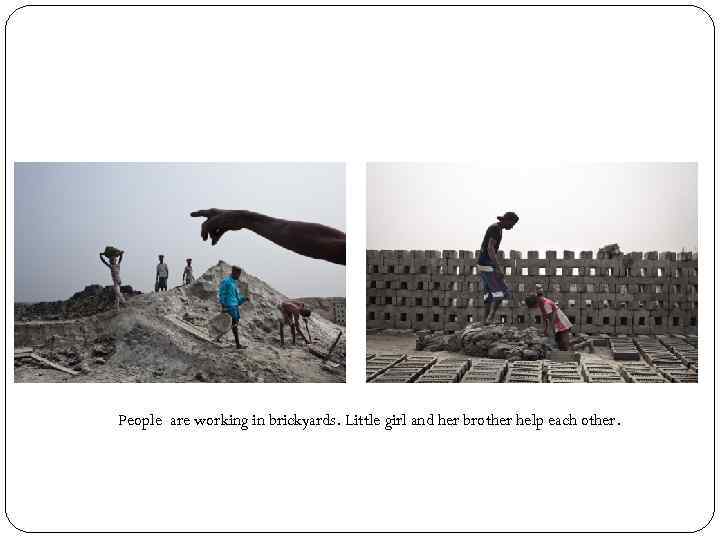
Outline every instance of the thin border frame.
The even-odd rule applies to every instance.
[[[715,216],[716,124],[716,29],[714,20],[708,11],[700,6],[693,4],[575,4],[568,5],[554,4],[511,4],[507,5],[489,4],[410,4],[406,5],[394,4],[331,4],[327,5],[313,4],[276,4],[268,5],[246,4],[210,4],[206,5],[190,4],[147,5],[129,4],[124,5],[114,4],[101,5],[95,4],[84,5],[74,4],[25,4],[13,10],[6,19],[4,27],[4,171],[4,201],[7,205],[7,25],[13,15],[22,9],[30,7],[81,7],[85,8],[102,7],[165,7],[172,8],[199,7],[208,8],[223,7],[227,8],[240,7],[287,7],[291,8],[312,7],[374,7],[439,8],[468,7],[536,8],[551,7],[576,8],[581,7],[687,7],[694,8],[704,13],[713,25],[713,97],[712,104],[713,148],[713,249],[715,242]],[[27,531],[16,526],[9,517],[7,509],[7,370],[4,370],[4,504],[3,512],[9,524],[20,532],[31,534],[283,534],[475,534],[660,534],[697,533],[706,528],[714,518],[716,510],[716,373],[713,378],[713,511],[707,523],[695,531],[229,531]],[[716,298],[715,294],[716,276],[714,266],[715,259],[713,255],[713,319],[715,319]],[[7,213],[5,213],[5,275],[7,276]],[[716,336],[713,324],[713,359],[714,357]],[[7,277],[4,286],[4,297],[7,304]],[[3,317],[7,329],[7,316],[5,311]]]

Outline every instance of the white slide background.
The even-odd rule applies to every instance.
[[[7,306],[7,511],[15,526],[30,531],[210,531],[501,531],[505,530],[692,531],[705,525],[713,511],[713,145],[713,25],[706,14],[693,7],[550,8],[436,7],[414,8],[324,7],[260,8],[100,8],[30,7],[13,14],[7,29]],[[133,385],[13,384],[12,340],[13,242],[23,231],[13,231],[13,161],[129,161],[347,161],[348,303],[348,385]],[[698,385],[363,385],[364,337],[365,162],[374,161],[473,161],[498,166],[565,162],[691,161],[699,163],[701,377]],[[603,432],[323,433],[128,433],[115,427],[117,412],[189,415],[295,410],[300,414],[404,410],[419,414],[427,410],[512,413],[534,409],[543,414],[600,412],[622,417],[622,428]],[[602,206],[613,202],[598,186],[598,224],[602,224]],[[516,470],[507,463],[529,457],[535,466]],[[447,469],[429,468],[430,459],[446,460]],[[662,220],[649,209],[637,219]]]

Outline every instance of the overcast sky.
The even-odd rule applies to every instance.
[[[697,203],[697,166],[693,163],[574,165],[555,167],[489,169],[476,164],[425,164],[379,163],[368,165],[367,205],[368,209],[367,234],[368,249],[479,249],[487,227],[506,211],[515,211],[521,218],[513,230],[504,232],[501,248],[507,253],[512,249],[525,253],[529,250],[557,250],[560,257],[562,250],[591,250],[595,253],[604,245],[618,243],[622,251],[697,251],[698,239]]]
[[[247,209],[282,218],[322,223],[346,231],[344,164],[279,163],[275,164],[172,164],[150,163],[97,164],[17,163],[15,167],[15,301],[34,301],[65,299],[92,283],[111,284],[109,270],[99,262],[99,254],[107,244],[126,250],[121,270],[122,282],[145,292],[153,288],[158,254],[164,254],[170,270],[169,287],[180,284],[185,258],[192,258],[196,278],[220,259],[240,266],[288,296],[345,296],[345,267],[300,256],[247,231],[226,233],[216,247],[200,239],[200,228],[203,218],[189,218],[190,211],[204,208]]]

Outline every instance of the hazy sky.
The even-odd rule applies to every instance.
[[[367,205],[368,209],[367,236],[368,249],[479,249],[487,227],[506,211],[515,211],[521,219],[514,229],[504,232],[501,248],[507,253],[511,248],[525,253],[529,250],[558,250],[593,250],[611,243],[618,243],[622,251],[679,251],[683,248],[696,251],[698,243],[697,200],[697,166],[693,163],[578,165],[555,167],[489,169],[475,164],[424,164],[381,163],[368,165]]]
[[[190,211],[203,208],[246,209],[287,219],[317,222],[346,231],[344,164],[279,163],[171,164],[153,163],[16,163],[15,168],[15,301],[63,300],[90,283],[111,284],[110,272],[99,260],[99,254],[107,244],[126,250],[121,270],[122,282],[145,292],[153,289],[158,254],[164,254],[170,270],[169,287],[180,284],[185,258],[192,258],[196,278],[220,259],[239,265],[288,296],[345,296],[345,267],[300,256],[247,231],[226,233],[215,247],[201,240],[200,229],[203,218],[189,218]]]

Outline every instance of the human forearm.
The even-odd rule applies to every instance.
[[[329,261],[338,264],[345,264],[345,234],[338,230],[321,224],[287,220],[264,215],[259,213],[245,210],[228,210],[211,209],[192,212],[191,217],[207,217],[201,228],[201,235],[204,240],[210,237],[214,246],[225,232],[248,229],[280,246],[305,256]]]
[[[273,218],[256,214],[247,228],[259,235],[287,249],[308,257],[322,259],[339,264],[345,264],[345,234],[333,228],[319,224]]]
[[[490,239],[488,243],[487,248],[488,255],[493,264],[495,268],[499,270],[499,264],[497,258],[496,245],[494,239]]]

